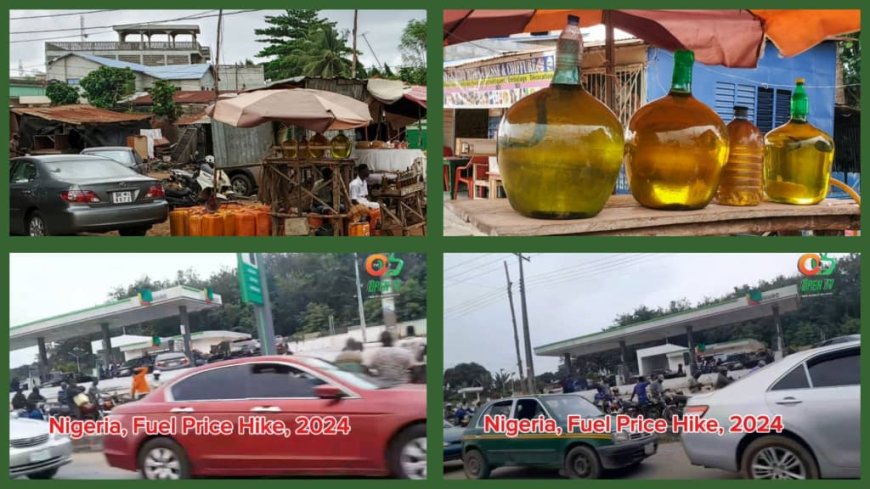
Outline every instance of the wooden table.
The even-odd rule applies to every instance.
[[[485,200],[444,200],[446,212],[452,212],[487,235],[503,236],[586,235],[612,235],[641,236],[658,235],[681,236],[760,234],[771,232],[793,233],[802,230],[827,231],[860,230],[860,208],[853,200],[829,199],[811,207],[765,202],[755,207],[736,207],[711,204],[701,210],[675,211],[654,210],[642,207],[629,195],[613,195],[599,215],[588,219],[564,220],[543,220],[524,217],[514,211],[507,199]]]

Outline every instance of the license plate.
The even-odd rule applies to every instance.
[[[656,449],[655,445],[651,443],[644,445],[644,449],[645,455],[651,455],[655,453]]]
[[[30,462],[35,463],[42,462],[51,459],[51,454],[49,450],[41,450],[43,451],[38,451],[30,454]]]
[[[128,191],[124,192],[115,192],[111,195],[113,195],[113,203],[118,204],[127,203],[131,203],[133,200],[132,196],[132,192]]]

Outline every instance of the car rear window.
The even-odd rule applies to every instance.
[[[247,384],[246,365],[236,365],[225,367],[218,367],[195,374],[180,381],[171,387],[171,393],[174,400],[179,401],[192,401],[234,399],[242,399],[247,397]]]
[[[132,176],[138,176],[137,173],[113,160],[100,158],[90,159],[72,160],[43,163],[48,173],[56,179],[72,181],[100,178],[124,178]]]
[[[853,385],[860,385],[860,361],[859,350],[846,350],[848,351],[839,352],[814,359],[808,362],[809,374],[814,388]]]
[[[773,386],[771,390],[778,390],[801,389],[809,388],[809,383],[803,363],[801,363],[790,371],[787,375],[783,377]]]

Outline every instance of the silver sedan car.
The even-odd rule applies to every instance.
[[[49,433],[49,424],[45,421],[12,417],[10,421],[10,443],[9,474],[11,478],[25,476],[31,479],[50,479],[57,473],[60,467],[72,461],[72,446],[70,438],[65,435]]]
[[[852,341],[798,352],[753,372],[722,389],[692,396],[687,404],[686,413],[693,413],[707,419],[716,419],[726,430],[725,434],[681,434],[681,441],[692,464],[740,473],[747,479],[860,478],[860,341]],[[729,433],[731,415],[782,415],[782,433]]]

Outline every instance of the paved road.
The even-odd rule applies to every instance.
[[[737,479],[738,475],[716,469],[708,469],[691,465],[680,443],[676,442],[659,444],[658,453],[647,459],[637,469],[608,472],[605,477],[623,479]],[[506,467],[494,470],[490,477],[494,479],[502,478],[525,479],[548,479],[561,477],[558,471],[526,468]],[[444,479],[466,479],[460,462],[449,462],[445,464]]]
[[[141,475],[137,472],[127,471],[113,468],[108,465],[102,452],[97,451],[95,452],[75,452],[73,455],[73,462],[62,467],[55,478],[61,479],[139,479]]]

